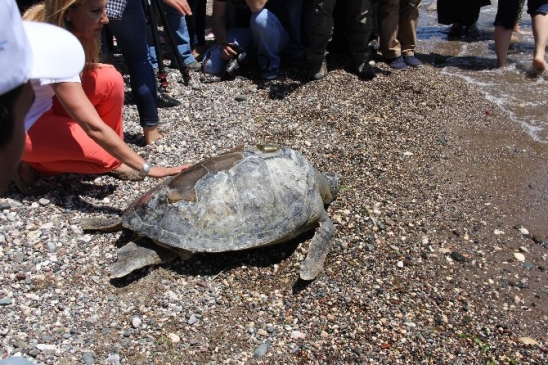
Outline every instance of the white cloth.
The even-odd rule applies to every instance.
[[[64,79],[46,79],[30,80],[35,94],[35,99],[25,119],[25,131],[29,130],[39,117],[51,108],[53,104],[53,100],[54,92],[50,85],[55,83],[68,82],[82,83],[79,74],[73,77]]]
[[[0,95],[12,90],[25,83],[30,79],[39,78],[63,78],[79,73],[84,65],[85,55],[81,44],[76,37],[66,30],[60,27],[45,23],[22,21],[18,8],[14,0],[2,0],[0,7]]]

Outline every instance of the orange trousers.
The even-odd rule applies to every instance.
[[[102,174],[113,170],[120,166],[121,162],[112,156],[88,136],[76,121],[72,120],[55,96],[52,108],[41,116],[27,132],[25,149],[22,159],[42,174],[49,175],[61,173],[94,174]],[[120,73],[112,65],[101,65],[100,68],[85,71],[81,78],[83,90],[97,111],[102,120],[123,139],[122,115],[124,100],[124,82]]]

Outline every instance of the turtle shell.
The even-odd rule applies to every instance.
[[[261,147],[224,154],[204,161],[158,185],[137,199],[128,209],[122,218],[124,226],[165,246],[178,248],[194,252],[215,252],[232,251],[268,245],[288,240],[316,226],[324,208],[317,186],[316,171],[302,155],[290,149]]]

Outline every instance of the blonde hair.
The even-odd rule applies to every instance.
[[[65,16],[66,12],[71,8],[75,8],[82,5],[89,0],[46,0],[33,6],[26,11],[23,16],[23,19],[31,21],[44,22],[62,27],[72,32],[72,25],[66,21]],[[82,45],[85,53],[85,65],[84,70],[96,68],[99,61],[100,42],[95,40],[78,37],[78,38]]]

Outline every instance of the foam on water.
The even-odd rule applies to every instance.
[[[493,22],[496,12],[496,4],[482,8],[478,25],[483,35],[478,41],[468,42],[464,41],[448,42],[446,36],[448,26],[438,24],[436,11],[432,11],[434,1],[425,1],[419,20],[418,39],[418,51],[426,53],[437,53],[446,57],[442,73],[456,76],[477,87],[483,92],[487,99],[495,103],[508,114],[511,119],[518,123],[536,140],[548,143],[548,77],[546,73],[539,76],[532,73],[531,66],[534,43],[531,31],[531,20],[529,15],[524,12],[520,25],[523,33],[517,36],[517,41],[513,42],[508,54],[509,65],[502,69],[495,68],[496,62],[493,37]]]

